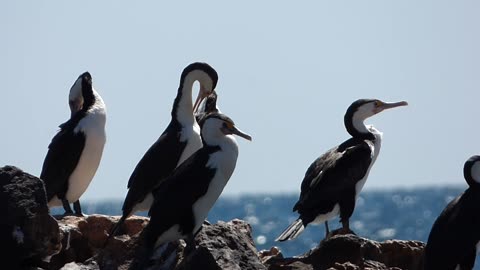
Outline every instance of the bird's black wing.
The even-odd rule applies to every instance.
[[[135,204],[143,200],[148,193],[152,191],[155,186],[166,177],[175,169],[183,151],[185,149],[187,142],[180,142],[180,128],[178,127],[179,123],[172,122],[163,133],[160,137],[148,150],[144,155],[135,168],[129,180],[128,185],[129,190],[125,199],[123,206],[124,212],[130,212]]]
[[[311,165],[307,171],[301,187],[302,189],[299,201],[298,201],[293,210],[301,210],[302,208],[313,209],[317,208],[318,204],[321,204],[326,201],[338,200],[339,195],[343,190],[354,188],[356,183],[365,176],[372,161],[372,151],[368,141],[351,139],[337,147],[330,150],[319,158]]]
[[[425,249],[425,270],[436,269],[454,269],[458,264],[467,265],[473,265],[475,258],[475,247],[480,239],[480,233],[478,229],[480,226],[480,191],[473,188],[469,188],[462,194],[450,202],[436,219],[429,234],[428,240]],[[461,269],[472,269],[467,267]]]
[[[45,183],[48,201],[51,200],[56,194],[59,198],[63,198],[68,188],[68,180],[77,165],[84,147],[86,138],[85,134],[80,131],[75,133],[74,129],[80,120],[76,118],[73,118],[60,126],[60,130],[53,138],[49,146],[49,149],[43,164],[42,171],[40,177]]]
[[[217,169],[207,167],[209,155],[219,149],[215,147],[204,147],[196,152],[186,160],[166,179],[153,191],[155,199],[153,204],[149,212],[150,219],[149,226],[157,232],[157,236],[162,232],[175,224],[180,224],[180,228],[188,232],[193,229],[194,223],[192,219],[193,215],[192,206],[197,200],[207,192],[209,184]]]

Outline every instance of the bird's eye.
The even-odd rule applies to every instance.
[[[375,103],[375,107],[380,107],[382,103],[381,102],[377,100],[378,101],[375,101],[374,105]]]
[[[229,122],[225,122],[224,125],[224,127],[228,129],[232,129],[233,127],[233,123]]]

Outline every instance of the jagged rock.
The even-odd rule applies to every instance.
[[[78,263],[72,262],[67,264],[63,266],[60,270],[98,270],[100,269],[97,263],[93,260],[90,260],[84,263]]]
[[[199,269],[206,270],[219,270],[223,269],[242,270],[253,270],[266,269],[257,255],[257,251],[254,244],[251,233],[251,226],[244,221],[236,219],[229,222],[219,222],[213,225],[205,224],[195,238],[197,248],[184,259],[184,253],[185,243],[182,241],[178,241],[169,245],[166,250],[162,251],[161,256],[154,256],[159,258],[157,261],[149,265],[150,269],[164,269],[187,270]]]
[[[132,258],[134,246],[136,244],[135,235],[139,233],[148,222],[148,218],[135,216],[126,220],[125,225],[125,234],[119,237],[114,237],[106,244],[108,233],[119,218],[102,215],[89,215],[91,216],[80,217],[72,216],[58,217],[58,220],[63,238],[63,247],[60,253],[52,258],[49,268],[54,270],[62,268],[66,264],[73,262],[77,262],[82,263],[92,258],[94,258],[100,269],[117,269],[124,265],[128,265],[128,260]]]
[[[417,241],[411,241],[391,240],[383,242],[378,242],[366,239],[353,235],[335,235],[321,242],[318,247],[301,256],[292,258],[284,258],[279,249],[275,247],[265,251],[257,252],[252,237],[251,226],[244,221],[238,220],[233,220],[229,222],[219,222],[215,224],[204,224],[196,239],[197,248],[185,258],[184,254],[185,242],[181,240],[166,245],[156,251],[148,269],[153,270],[167,269],[182,270],[198,269],[207,270],[232,269],[307,270],[348,270],[367,269],[398,270],[407,269],[411,270],[422,269],[424,243]],[[63,238],[63,247],[60,253],[54,256],[49,264],[44,269],[61,270],[95,270],[128,269],[134,258],[136,250],[140,247],[142,236],[141,231],[148,222],[148,218],[133,216],[125,221],[125,234],[114,237],[104,246],[105,241],[110,230],[118,218],[101,215],[92,215],[87,217],[59,217],[60,232]]]
[[[374,241],[356,236],[352,234],[346,235],[335,235],[322,241],[318,247],[299,257],[272,259],[266,262],[269,270],[292,269],[336,269],[340,270],[353,269],[379,269],[398,270],[405,269],[412,270],[423,269],[423,254],[425,244],[419,241],[390,240],[383,242]]]
[[[200,232],[196,237],[197,246],[202,248],[197,248],[196,252],[205,252],[204,256],[197,256],[198,260],[191,260],[190,265],[194,266],[202,262],[203,258],[211,259],[205,254],[209,253],[216,263],[218,267],[217,269],[247,270],[266,269],[257,255],[257,250],[254,244],[252,236],[252,230],[249,224],[241,220],[235,219],[229,222],[219,222],[213,225],[204,225]],[[187,269],[195,269],[193,268],[184,268]]]
[[[44,183],[39,178],[24,172],[20,169],[13,166],[0,167],[0,211],[5,214],[0,220],[0,239],[2,268],[9,269],[34,268],[42,264],[42,260],[46,259],[60,250],[61,246],[61,239],[58,225],[54,218],[49,214]]]
[[[60,253],[53,257],[48,269],[63,269],[64,265],[73,262],[78,264],[70,264],[69,267],[86,267],[82,264],[92,257],[100,269],[128,269],[129,265],[134,257],[135,250],[141,242],[139,237],[141,230],[148,222],[148,218],[133,216],[125,221],[126,234],[112,238],[104,248],[104,244],[107,237],[107,233],[118,219],[101,215],[93,215],[86,217],[79,217],[69,216],[61,218],[59,222],[63,238],[64,247]],[[169,245],[167,249],[163,251],[163,258],[153,265],[152,269],[160,269],[165,268],[165,259],[172,268],[181,270],[192,269],[248,269],[266,269],[257,254],[251,234],[251,226],[244,221],[238,220],[233,220],[229,222],[222,222],[212,225],[205,225],[196,237],[197,249],[186,258],[182,258],[185,245],[184,241],[178,241]],[[90,266],[84,269],[97,269]]]

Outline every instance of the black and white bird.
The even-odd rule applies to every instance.
[[[50,143],[48,152],[44,161],[40,177],[45,183],[48,202],[50,207],[63,205],[66,215],[74,214],[69,203],[73,203],[76,215],[82,215],[79,199],[86,190],[93,178],[98,168],[102,155],[106,139],[105,125],[106,123],[106,107],[100,95],[93,89],[91,73],[85,72],[79,76],[73,85],[70,92],[76,93],[76,99],[82,104],[80,109],[74,113],[68,121],[60,125],[60,129]]]
[[[464,177],[469,187],[465,192],[450,202],[435,221],[430,232],[425,250],[424,270],[460,270],[473,269],[475,262],[476,255],[480,247],[480,156],[476,155],[466,161],[464,168]]]
[[[200,127],[201,128],[202,128],[204,121],[206,117],[209,113],[216,112],[221,113],[217,106],[217,95],[216,91],[212,91],[200,104],[197,108],[198,109],[194,112],[196,120]]]
[[[325,222],[327,234],[329,234],[328,221],[339,215],[345,232],[350,232],[349,225],[349,219],[353,213],[356,200],[367,179],[369,172],[379,153],[383,134],[371,125],[365,125],[364,121],[368,118],[387,109],[408,105],[407,102],[386,103],[376,99],[361,99],[352,103],[347,110],[344,119],[344,123],[348,132],[352,137],[341,144],[329,150],[313,162],[307,170],[301,185],[301,193],[298,201],[292,209],[301,215],[275,240],[282,241],[294,239],[301,233],[308,224]]]
[[[197,108],[202,100],[207,96],[215,89],[218,79],[217,73],[211,66],[206,63],[195,62],[187,66],[183,71],[180,78],[180,83],[171,113],[171,121],[165,130],[154,144],[147,151],[137,165],[130,177],[128,184],[128,191],[122,208],[123,213],[121,218],[110,232],[110,238],[116,233],[127,217],[138,211],[142,211],[149,210],[153,201],[152,190],[180,164],[185,160],[193,153],[202,147],[202,142],[200,134],[200,128],[196,121],[193,113]],[[197,80],[201,86],[195,104],[192,104],[192,97],[193,85]]]
[[[210,210],[223,191],[235,168],[238,155],[238,146],[234,134],[251,141],[250,136],[236,128],[233,121],[225,115],[218,113],[211,113],[206,117],[202,133],[204,140],[204,146],[183,163],[155,190],[155,200],[148,214],[152,217],[142,233],[143,245],[137,252],[137,258],[130,269],[144,269],[155,248],[163,244],[180,239],[185,239],[187,243],[186,251],[195,249],[194,237],[199,231]]]

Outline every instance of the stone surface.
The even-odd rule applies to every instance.
[[[244,221],[236,219],[229,222],[219,222],[213,225],[204,225],[201,231],[196,237],[197,245],[206,249],[216,262],[220,269],[233,269],[243,270],[266,269],[257,255],[257,250],[254,244],[252,236],[252,230],[250,225]]]
[[[336,235],[322,241],[319,246],[303,255],[292,258],[274,258],[266,261],[269,270],[292,269],[381,269],[398,270],[402,269],[417,270],[423,269],[423,254],[425,244],[419,241],[390,240],[383,242],[378,242],[356,236],[352,234],[345,235]]]
[[[7,214],[0,219],[0,237],[1,255],[2,266],[6,269],[10,269],[33,268],[44,263],[41,261],[49,258],[48,257],[58,252],[61,247],[61,238],[58,225],[54,218],[49,214],[49,210],[47,205],[45,188],[42,180],[19,169],[13,166],[0,167],[0,211]]]
[[[291,258],[285,258],[277,247],[258,252],[254,244],[250,225],[243,220],[233,220],[229,222],[219,222],[213,225],[205,223],[196,238],[196,249],[184,258],[185,242],[182,240],[170,243],[157,249],[148,264],[151,270],[169,269],[180,270],[200,269],[205,270],[234,269],[258,270],[262,269],[277,270],[321,270],[325,269],[336,270],[347,270],[368,269],[397,270],[406,269],[413,270],[422,269],[424,243],[417,241],[390,240],[383,242],[372,241],[352,234],[344,235],[334,235],[321,242],[318,247],[302,255]],[[53,219],[56,230],[57,249],[61,238],[61,251],[53,257],[50,262],[36,265],[31,264],[29,269],[74,270],[93,270],[130,269],[135,257],[141,249],[142,237],[142,230],[149,221],[146,217],[133,216],[126,220],[124,234],[114,237],[107,242],[108,233],[119,218],[101,215],[91,215],[86,217],[66,216],[57,216],[58,223]],[[32,179],[24,176],[17,171],[8,169],[7,178],[0,169],[0,177],[3,189],[15,195],[19,203],[6,200],[2,206],[9,206],[10,215],[0,224],[12,226],[13,221],[20,219],[37,220],[34,226],[21,229],[30,232],[38,232],[39,238],[31,238],[42,244],[45,250],[40,251],[36,245],[29,245],[33,248],[21,254],[39,254],[43,256],[52,250],[52,246],[45,247],[45,234],[44,230],[52,224],[52,217],[47,220],[48,210],[32,202],[32,198],[36,198],[32,188],[26,188]],[[12,237],[13,227],[1,239],[10,250],[15,250],[16,239]],[[7,179],[16,179],[11,175],[21,175],[23,186],[9,186],[12,182]],[[20,267],[11,267],[5,269],[23,269]],[[28,241],[26,233],[23,240]],[[0,199],[5,200],[5,193]],[[21,261],[29,261],[22,257]]]
[[[108,233],[119,218],[102,215],[89,215],[91,216],[79,217],[73,216],[57,217],[63,238],[63,247],[60,253],[52,258],[49,268],[54,270],[60,269],[66,264],[73,262],[82,263],[92,258],[100,269],[117,269],[128,266],[129,262],[133,256],[133,252],[136,244],[136,236],[148,222],[148,218],[136,216],[129,218],[125,221],[125,234],[120,236],[114,237],[106,244]]]

